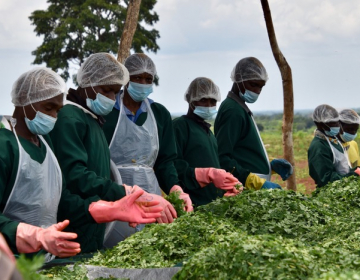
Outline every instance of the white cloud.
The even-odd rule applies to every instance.
[[[262,61],[271,77],[258,101],[250,107],[254,110],[282,109],[283,100],[280,74],[271,52],[261,6],[260,0],[159,0],[154,9],[160,15],[160,20],[155,26],[160,32],[160,51],[156,54],[149,54],[156,63],[160,77],[160,86],[155,89],[152,98],[163,104],[172,112],[185,112],[188,106],[182,97],[191,80],[202,75],[211,78],[219,86],[224,99],[231,85],[229,76],[232,68],[239,59],[246,56],[256,56]],[[294,82],[295,109],[315,108],[318,104],[325,103],[338,107],[360,106],[353,102],[358,89],[358,66],[360,62],[359,50],[360,30],[360,1],[356,0],[341,1],[337,0],[269,0],[279,45],[292,69]],[[34,10],[47,8],[46,0],[9,0],[0,2],[0,58],[2,65],[0,72],[0,82],[3,86],[0,96],[0,113],[10,113],[12,109],[9,96],[12,84],[20,74],[28,70],[33,57],[30,52],[41,44],[41,38],[36,37],[28,17]]]
[[[47,5],[45,0],[34,0],[30,1],[16,0],[0,1],[0,49],[15,49],[22,50],[31,48],[31,51],[41,44],[41,38],[35,36],[34,28],[28,18],[33,11],[40,9],[46,9]]]

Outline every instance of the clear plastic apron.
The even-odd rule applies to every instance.
[[[127,224],[123,222],[114,221],[106,224],[104,239],[103,243],[104,247],[109,248],[113,247],[114,246],[120,241],[124,239],[125,238],[119,238],[119,227],[120,229],[123,227],[122,224]],[[116,166],[112,160],[110,160],[110,170],[111,172],[110,179],[119,185],[123,185],[122,180],[119,171],[118,171]],[[135,229],[131,228],[133,232]]]
[[[255,121],[252,115],[251,116],[252,120],[257,132],[259,139],[260,139],[263,151],[266,157],[267,162],[269,169],[269,174],[265,174],[253,173],[255,174],[261,178],[266,179],[268,181],[272,180],[271,179],[271,167],[270,162],[268,157],[267,152],[264,145],[259,131]]]
[[[40,227],[45,228],[57,223],[57,212],[62,190],[62,174],[57,159],[46,142],[41,135],[39,135],[40,141],[46,148],[46,155],[43,162],[39,163],[31,159],[30,155],[28,155],[21,145],[15,130],[14,119],[12,122],[13,127],[13,131],[17,141],[19,149],[19,160],[17,173],[14,185],[4,209],[3,214],[10,219]],[[45,260],[49,261],[52,257],[48,253]]]
[[[120,173],[123,183],[133,186],[133,185],[137,185],[146,191],[150,193],[161,195],[161,191],[156,177],[153,168],[158,155],[159,147],[157,124],[148,100],[146,98],[144,101],[147,107],[148,116],[145,122],[142,126],[139,126],[127,118],[124,108],[123,101],[122,103],[123,94],[118,97],[120,99],[120,112],[118,121],[109,147],[111,159],[117,167]]]
[[[137,185],[146,191],[150,193],[161,195],[161,191],[153,167],[158,156],[159,146],[157,124],[149,103],[148,99],[143,100],[147,107],[148,116],[145,122],[141,127],[137,125],[127,118],[122,100],[123,94],[117,96],[119,99],[120,109],[119,118],[109,147],[111,159],[115,164],[120,174],[123,183],[132,186]],[[112,230],[111,235],[107,240],[105,246],[111,247],[136,232],[142,229],[145,225],[138,225],[135,229],[131,227],[125,222],[116,222]]]
[[[339,175],[344,175],[350,172],[350,168],[348,156],[346,152],[344,150],[342,145],[340,144],[341,147],[343,152],[338,151],[337,149],[333,147],[327,137],[325,137],[332,151],[333,155],[333,164],[337,173],[341,174]]]

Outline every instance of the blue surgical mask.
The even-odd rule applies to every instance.
[[[115,100],[113,100],[107,97],[100,93],[96,93],[94,89],[93,89],[96,94],[96,99],[94,100],[88,98],[87,93],[85,88],[86,97],[87,95],[86,104],[90,110],[94,112],[95,114],[100,116],[104,116],[110,113],[112,110],[115,104]]]
[[[340,127],[330,127],[328,126],[330,128],[330,131],[324,131],[326,135],[330,137],[334,137],[339,134],[340,130]],[[325,125],[327,126],[326,124]]]
[[[132,99],[137,102],[140,102],[146,99],[153,91],[153,84],[143,84],[132,82],[130,81],[128,86],[127,87],[127,91]]]
[[[355,139],[357,135],[358,134],[353,135],[355,134],[346,133],[348,132],[342,132],[344,133],[340,135],[341,139],[345,142],[349,142]]]
[[[238,84],[237,83],[239,90],[239,94],[242,99],[246,102],[248,103],[252,103],[256,102],[259,96],[260,95],[245,88],[244,82],[243,85],[245,89],[245,93],[243,95],[242,93]]]
[[[250,103],[252,103],[256,102],[259,96],[259,94],[256,94],[256,93],[249,90],[245,89],[245,93],[242,95],[242,99],[243,98],[245,102]]]
[[[28,128],[32,134],[37,135],[45,135],[47,134],[53,129],[57,119],[34,109],[32,105],[31,106],[34,110],[36,112],[36,116],[33,120],[29,120],[26,116],[25,110],[23,106],[23,108],[25,116],[25,122]]]
[[[208,120],[213,118],[213,117],[217,112],[216,106],[211,107],[195,106],[194,114],[198,115],[200,117],[205,120]]]

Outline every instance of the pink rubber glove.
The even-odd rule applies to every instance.
[[[358,166],[357,168],[354,172],[360,176],[360,168]]]
[[[16,261],[14,256],[12,252],[8,246],[6,241],[1,233],[0,234],[0,251],[2,251],[11,261],[15,263]]]
[[[226,191],[230,190],[231,191],[236,184],[239,184],[239,181],[231,174],[222,169],[210,168],[195,168],[195,173],[196,179],[200,185],[201,187],[205,187],[207,185],[212,182],[217,188],[222,189]]]
[[[61,257],[71,257],[81,252],[80,244],[69,240],[78,238],[76,233],[62,232],[69,224],[69,220],[64,220],[45,229],[27,224],[23,223],[19,223],[16,234],[16,246],[19,253],[31,253],[36,252],[42,249],[56,256]]]
[[[126,195],[130,195],[132,192],[133,191],[133,187],[125,184],[123,184],[123,186],[125,190]]]
[[[176,211],[170,202],[169,202],[161,196],[158,195],[145,192],[141,197],[139,197],[138,201],[145,202],[155,201],[159,202],[159,206],[160,206],[164,209],[161,213],[161,217],[160,217],[155,220],[159,223],[172,223],[175,217],[177,219],[177,215]],[[141,188],[136,185],[134,185],[133,190],[134,191],[141,189]],[[137,225],[131,224],[129,225],[133,227]]]
[[[231,196],[235,196],[239,194],[243,191],[243,185],[239,190],[234,187],[232,190],[228,190],[224,195],[226,197]]]
[[[154,223],[156,219],[161,217],[161,212],[163,211],[163,207],[160,206],[158,201],[140,201],[139,198],[146,192],[140,188],[136,189],[130,194],[126,196],[121,199],[114,202],[109,202],[101,200],[96,202],[91,203],[89,207],[89,211],[92,216],[97,223],[105,223],[115,221],[123,221],[133,223]],[[157,207],[153,207],[157,205]]]
[[[170,193],[175,192],[175,191],[180,192],[179,198],[182,199],[185,203],[184,211],[185,210],[187,212],[192,212],[193,210],[192,202],[189,195],[186,193],[184,193],[183,189],[179,186],[177,185],[175,185],[170,189]]]

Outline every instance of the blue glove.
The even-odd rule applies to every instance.
[[[269,182],[271,181],[266,181],[261,188],[262,189],[278,189],[282,190],[281,186],[275,183]]]
[[[271,169],[281,176],[282,180],[285,181],[290,176],[293,174],[293,167],[287,160],[283,159],[275,159],[271,161]]]

